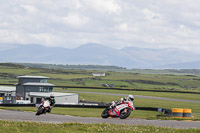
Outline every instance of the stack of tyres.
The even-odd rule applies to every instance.
[[[172,116],[175,118],[183,118],[183,110],[184,109],[174,108],[172,110]]]
[[[190,118],[191,118],[191,116],[192,110],[190,109],[183,109],[183,117],[187,119]]]
[[[183,109],[177,108],[173,108],[172,111],[172,116],[175,118],[183,118],[190,119],[191,117],[192,110],[190,109]]]

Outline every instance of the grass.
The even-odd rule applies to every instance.
[[[54,88],[54,91],[62,91],[60,92],[66,91],[70,92],[71,91],[80,91],[97,92],[113,93],[118,94],[127,94],[127,95],[131,94],[135,95],[150,96],[160,97],[169,98],[179,99],[190,100],[200,101],[200,95],[198,94],[189,94],[181,93],[183,94],[177,93],[171,93],[155,92],[139,91],[127,91],[117,90],[95,89],[86,89],[70,88],[65,89],[59,88]]]
[[[3,121],[0,121],[0,133],[11,133],[15,132],[22,133],[32,132],[39,133],[37,132],[48,133],[58,132],[61,133],[69,133],[73,132],[78,133],[94,133],[98,132],[109,133],[113,132],[118,133],[126,132],[127,133],[147,133],[151,132],[158,133],[167,133],[172,132],[181,133],[185,133],[189,132],[192,133],[196,133],[200,132],[200,129],[179,129],[163,127],[146,126],[124,125],[117,125],[117,126],[113,124],[101,124],[103,123],[97,124],[91,124],[71,123],[66,123],[60,124],[46,123],[26,122]]]
[[[145,74],[122,72],[106,72],[106,76],[104,77],[96,77],[92,76],[92,73],[97,71],[87,70],[83,70],[61,69],[52,69],[24,67],[23,66],[19,67],[12,65],[8,66],[4,66],[0,63],[0,83],[4,84],[7,83],[16,83],[17,81],[16,77],[20,75],[37,75],[50,77],[50,78],[49,82],[54,84],[58,86],[71,86],[69,85],[78,86],[96,86],[100,87],[102,83],[103,84],[114,84],[116,88],[117,87],[125,88],[140,89],[146,89],[167,90],[171,90],[192,91],[196,91],[200,92],[200,77],[198,76],[178,75],[174,75],[152,74]]]
[[[188,109],[186,108],[192,109],[192,111],[196,113],[200,113],[200,104],[196,103],[183,102],[175,101],[160,100],[154,99],[136,98],[134,104],[137,107],[150,107],[163,108],[167,109],[178,108],[183,108]],[[79,95],[80,99],[84,99],[89,101],[93,101],[95,100],[101,102],[109,102],[117,100],[120,100],[121,97],[119,96],[111,96],[96,94],[79,93]]]
[[[97,124],[91,124],[71,123],[66,123],[60,124],[46,123],[26,122],[3,121],[2,121],[0,121],[0,133],[11,133],[15,132],[22,133],[32,132],[39,133],[37,132],[48,133],[58,132],[61,133],[73,133],[94,133],[98,132],[109,133],[113,132],[118,133],[123,133],[121,132],[130,133],[147,133],[151,132],[158,133],[167,133],[172,132],[181,133],[185,133],[189,132],[192,133],[196,133],[200,132],[200,129],[179,129],[163,127],[146,126],[130,125],[117,125],[117,126],[113,124],[101,124],[103,123]]]

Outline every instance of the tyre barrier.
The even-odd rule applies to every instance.
[[[191,116],[192,110],[190,109],[183,109],[183,117],[186,118],[191,118]]]
[[[173,108],[172,111],[172,116],[175,118],[182,118],[183,116],[183,109],[175,108]]]
[[[191,116],[192,110],[190,109],[183,109],[177,108],[173,108],[172,111],[172,116],[175,118],[191,118]]]

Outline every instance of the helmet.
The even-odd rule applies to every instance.
[[[132,95],[128,95],[128,99],[131,101],[135,100],[134,99],[134,96]]]
[[[50,96],[51,99],[55,97],[54,96],[52,93]]]

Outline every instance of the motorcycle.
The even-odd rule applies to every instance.
[[[39,106],[37,110],[36,115],[39,115],[44,114],[49,110],[50,106],[50,102],[47,100],[46,100],[42,102]]]
[[[119,117],[121,119],[125,119],[132,113],[130,112],[136,109],[133,107],[133,103],[129,103],[131,102],[127,103],[122,103],[113,108],[112,105],[107,108],[103,111],[101,115],[103,119],[104,118],[108,118],[109,116],[112,117]]]

